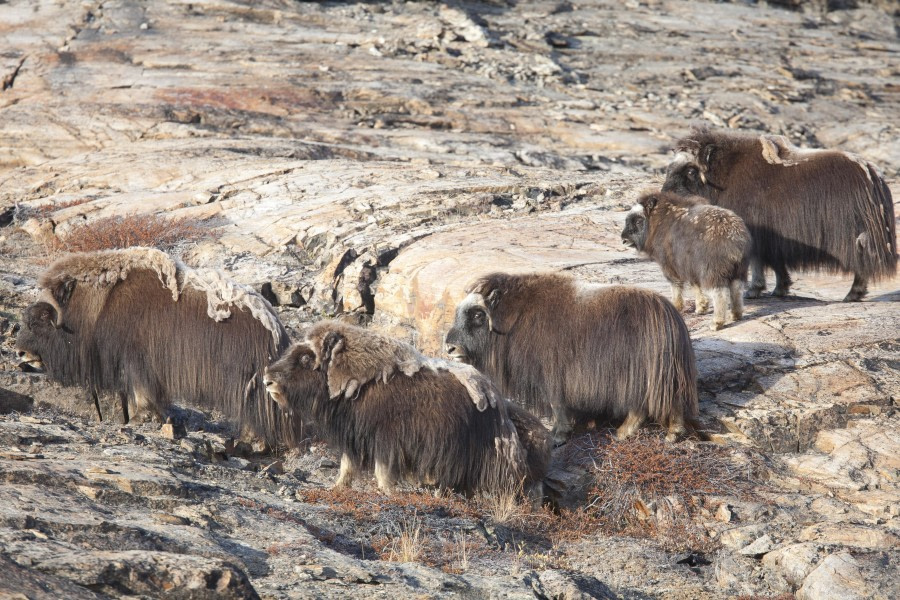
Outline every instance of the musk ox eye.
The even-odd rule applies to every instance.
[[[689,167],[685,170],[686,174],[689,178],[693,179],[697,177],[698,171],[695,167]]]
[[[471,325],[475,327],[479,327],[483,326],[486,320],[486,315],[484,311],[479,309],[474,309],[470,314],[469,320]]]

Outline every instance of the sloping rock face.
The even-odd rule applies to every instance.
[[[900,82],[897,8],[890,2],[486,2],[300,3],[284,0],[0,1],[0,462],[0,560],[2,592],[77,598],[134,595],[268,597],[393,595],[706,598],[793,593],[802,598],[900,598],[899,568],[900,312],[898,280],[878,282],[864,303],[840,304],[851,278],[799,272],[791,298],[748,301],[745,319],[713,334],[705,316],[685,312],[699,362],[703,423],[722,442],[766,455],[766,502],[726,499],[704,527],[722,548],[703,564],[631,540],[590,534],[565,546],[565,568],[520,568],[515,553],[457,576],[419,565],[367,560],[336,516],[295,498],[294,490],[326,486],[334,472],[324,457],[311,468],[252,472],[257,458],[227,457],[226,442],[193,432],[180,441],[158,439],[157,428],[96,424],[80,392],[48,385],[40,375],[18,372],[12,341],[22,309],[36,298],[35,279],[51,257],[45,243],[99,218],[137,213],[209,220],[214,236],[175,248],[190,265],[219,268],[268,295],[292,330],[313,319],[338,313],[408,339],[437,355],[455,305],[472,279],[489,271],[563,270],[592,283],[637,285],[668,294],[660,269],[620,243],[624,214],[641,190],[659,185],[673,142],[697,123],[782,134],[798,144],[857,152],[881,166],[895,197],[900,197]]]

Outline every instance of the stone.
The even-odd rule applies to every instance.
[[[771,551],[774,545],[774,542],[769,534],[765,534],[749,544],[740,549],[739,552],[741,555],[753,557],[759,557]]]
[[[806,542],[787,545],[763,555],[762,562],[765,567],[775,570],[790,584],[795,588],[800,586],[819,561],[819,544]]]
[[[34,401],[31,397],[0,387],[0,414],[7,414],[11,412],[27,413],[31,411]]]
[[[170,416],[162,426],[161,425],[160,434],[165,439],[173,440],[180,439],[186,435],[184,425],[180,423],[175,424]]]
[[[852,555],[846,552],[839,552],[828,556],[806,577],[796,594],[797,600],[863,600],[872,598],[872,589],[867,582],[857,562]]]
[[[731,522],[734,517],[733,511],[729,505],[725,504],[721,504],[716,511],[715,518],[720,521],[727,523]]]

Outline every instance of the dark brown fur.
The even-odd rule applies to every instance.
[[[700,128],[677,143],[680,154],[670,166],[663,189],[681,194],[697,194],[734,211],[745,221],[754,241],[751,263],[753,275],[748,297],[758,297],[765,284],[763,267],[772,267],[776,275],[775,295],[787,295],[791,283],[787,268],[855,273],[854,283],[845,301],[859,300],[866,294],[868,282],[891,277],[896,273],[897,254],[895,217],[891,193],[875,165],[853,155],[837,151],[809,151],[796,148],[779,136],[737,134]]]
[[[685,283],[696,287],[698,313],[704,312],[706,303],[703,290],[712,290],[714,305],[713,329],[720,329],[725,320],[725,310],[730,299],[733,319],[740,319],[743,311],[742,288],[746,276],[752,242],[749,232],[740,217],[725,208],[709,205],[705,199],[697,196],[683,197],[667,191],[643,194],[628,215],[622,237],[624,242],[647,254],[660,265],[665,276],[672,286],[673,295],[672,302],[680,311],[683,307],[682,291]]]
[[[245,308],[230,306],[231,315],[218,322],[210,317],[208,293],[181,284],[177,301],[173,299],[174,280],[168,288],[155,270],[134,259],[136,252],[117,254],[108,252],[81,256],[83,265],[95,262],[101,266],[88,277],[82,272],[66,272],[66,262],[54,263],[43,280],[49,300],[28,307],[17,343],[19,349],[39,358],[51,378],[64,384],[85,386],[91,393],[110,392],[119,394],[127,417],[127,402],[162,416],[174,399],[187,401],[205,409],[217,409],[274,445],[277,440],[292,444],[298,442],[299,433],[267,400],[262,378],[263,368],[290,344],[285,331],[272,312],[265,316],[278,326],[275,335]],[[111,273],[117,264],[132,260],[121,277],[95,278],[96,273]],[[188,268],[178,264],[177,278],[181,282]],[[169,258],[153,250],[149,254],[155,261]]]
[[[389,493],[398,481],[407,480],[427,483],[467,493],[515,490],[524,483],[526,490],[540,486],[549,462],[549,445],[546,431],[537,420],[500,399],[495,405],[480,409],[458,377],[446,369],[426,367],[407,374],[397,370],[385,379],[377,378],[363,382],[354,397],[340,392],[331,396],[328,363],[338,357],[332,348],[352,354],[354,341],[367,337],[367,330],[340,325],[332,334],[294,344],[266,373],[266,384],[274,400],[289,414],[313,421],[328,444],[343,454],[338,485],[349,485],[355,469],[374,469],[380,488]],[[422,363],[438,364],[423,357]]]
[[[695,360],[687,329],[677,310],[668,301],[653,292],[629,287],[584,288],[567,276],[555,274],[510,275],[497,273],[481,278],[470,287],[471,295],[457,306],[455,321],[446,338],[448,354],[471,364],[492,378],[504,395],[530,408],[554,415],[554,437],[558,442],[568,438],[574,425],[598,418],[623,421],[619,435],[628,436],[646,417],[668,428],[672,437],[682,431],[685,423],[691,424],[698,413]]]

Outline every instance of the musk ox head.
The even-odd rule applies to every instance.
[[[283,412],[290,415],[294,414],[307,399],[313,399],[326,394],[327,387],[323,373],[316,368],[317,358],[314,351],[306,344],[295,344],[286,351],[284,355],[265,369],[264,374],[264,382],[267,392]]]
[[[58,311],[48,302],[38,302],[28,307],[24,312],[21,327],[16,339],[16,346],[21,368],[26,371],[49,370],[52,374],[54,367],[58,368],[63,366],[57,363],[74,351],[74,335],[60,324]],[[74,356],[70,356],[69,360],[74,360]]]
[[[625,226],[621,235],[622,240],[625,245],[633,247],[639,251],[643,251],[645,246],[649,227],[650,216],[657,203],[658,199],[654,194],[646,194],[639,198],[637,203],[631,208],[626,217]]]
[[[480,279],[467,289],[468,294],[457,306],[453,324],[445,339],[445,349],[450,358],[471,365],[483,372],[491,344],[492,335],[503,335],[509,324],[502,323],[497,310],[504,293],[503,287],[504,275],[495,274]]]

